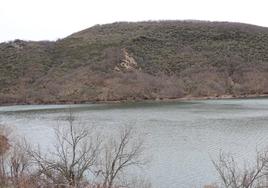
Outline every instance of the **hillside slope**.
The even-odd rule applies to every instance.
[[[235,96],[268,94],[268,28],[238,23],[190,21],[162,21],[158,22],[116,23],[104,25],[97,25],[55,42],[42,41],[36,42],[16,40],[11,42],[0,44],[0,103],[49,103],[126,100],[163,99],[190,96],[197,97],[231,95]]]

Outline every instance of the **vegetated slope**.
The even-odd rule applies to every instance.
[[[116,23],[104,25],[97,25],[55,42],[29,42],[18,40],[0,44],[0,103],[42,103],[75,102],[119,100],[135,100],[177,98],[188,96],[194,97],[232,95],[239,96],[253,94],[268,94],[268,28],[238,23],[190,21],[160,21],[158,22]]]

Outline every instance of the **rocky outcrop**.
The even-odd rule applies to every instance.
[[[131,57],[127,51],[125,50],[127,49],[122,49],[122,57],[119,64],[114,68],[114,70],[119,71],[131,71],[139,69],[138,64],[133,57]]]

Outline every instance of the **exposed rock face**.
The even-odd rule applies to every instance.
[[[131,71],[136,70],[138,69],[138,65],[134,58],[130,56],[126,49],[122,49],[122,58],[120,62],[114,69],[117,71]]]

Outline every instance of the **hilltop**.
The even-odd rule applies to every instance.
[[[260,95],[268,94],[268,28],[238,23],[190,21],[152,21],[148,22],[122,22],[103,25],[97,25],[54,42],[50,41],[42,41],[38,42],[17,40],[0,44],[0,104],[11,103],[29,103],[33,104],[44,103],[75,103],[95,101],[104,101],[172,99],[186,97],[218,97],[226,95],[237,96]]]

